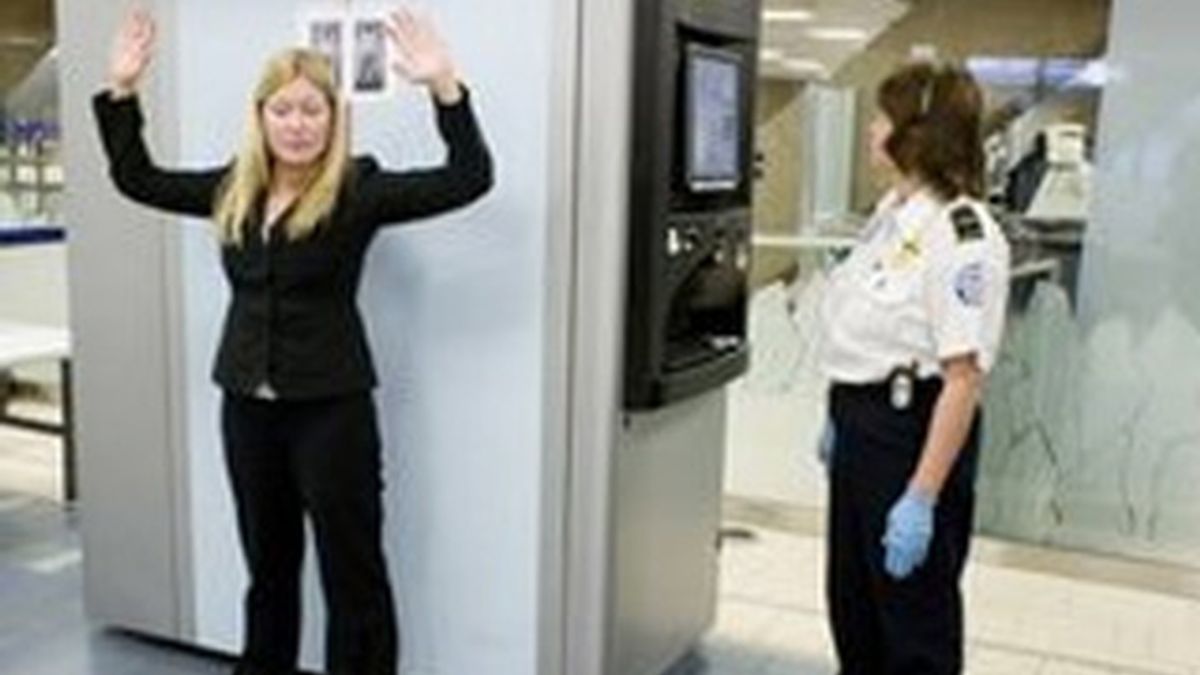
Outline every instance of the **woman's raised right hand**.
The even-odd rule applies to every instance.
[[[121,98],[135,93],[152,57],[155,37],[155,27],[154,20],[146,10],[138,9],[129,13],[123,21],[114,44],[109,69],[109,86],[114,97]]]

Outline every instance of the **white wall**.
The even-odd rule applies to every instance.
[[[443,0],[430,3],[461,59],[498,164],[498,186],[482,205],[441,220],[383,234],[370,253],[362,301],[382,381],[378,399],[386,451],[388,548],[399,599],[408,673],[534,673],[541,505],[542,343],[547,212],[549,87],[552,3],[548,0],[489,3]],[[196,638],[204,645],[227,649],[237,644],[241,566],[217,432],[218,394],[208,378],[227,294],[211,240],[203,227],[193,227],[182,243],[183,373],[187,383],[186,418],[191,481],[191,514]],[[250,2],[181,2],[162,36],[174,52],[180,130],[178,156],[199,165],[224,161],[239,137],[246,99],[263,59],[299,34],[292,18],[314,5],[278,0]],[[355,106],[356,150],[369,150],[394,167],[441,160],[441,153],[424,96],[410,90],[398,98]],[[316,660],[322,631],[318,620],[309,620],[305,636],[308,661]],[[309,605],[308,617],[319,620],[319,608]],[[310,574],[309,602],[317,597]]]
[[[808,174],[805,178],[812,196],[812,212],[807,214],[803,226],[824,229],[841,227],[851,214],[854,165],[858,149],[857,90],[850,88],[836,88],[812,82],[805,90],[805,123]]]

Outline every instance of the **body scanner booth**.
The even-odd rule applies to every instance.
[[[726,383],[745,369],[745,276],[749,225],[749,163],[759,4],[732,0],[509,0],[435,0],[428,2],[461,65],[496,162],[496,188],[483,202],[443,219],[386,232],[372,244],[360,299],[381,380],[376,396],[385,449],[386,546],[399,607],[404,675],[658,675],[687,654],[711,626],[714,614]],[[218,431],[219,392],[208,378],[227,295],[208,223],[153,213],[121,201],[107,179],[87,99],[101,84],[121,4],[58,1],[63,79],[69,263],[86,607],[94,623],[230,655],[239,649],[244,575]],[[299,40],[306,17],[378,15],[391,6],[354,1],[146,0],[160,25],[159,48],[142,96],[149,144],[160,164],[205,167],[227,161],[241,135],[250,90],[267,55]],[[442,161],[428,98],[409,87],[353,101],[354,150],[398,168]],[[302,662],[310,670],[321,664],[324,621],[311,549],[306,562]]]
[[[613,673],[658,674],[699,639],[715,619],[726,412],[724,385],[745,371],[749,356],[746,327],[751,220],[753,115],[758,61],[759,3],[740,0],[674,0],[637,3],[627,249],[623,423],[618,437],[613,486]]]

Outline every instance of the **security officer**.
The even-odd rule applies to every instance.
[[[971,76],[961,69],[922,63],[902,67],[880,86],[877,97],[880,113],[871,128],[871,157],[892,184],[851,254],[833,273],[822,309],[823,365],[830,382],[830,419],[824,451],[831,477],[827,588],[832,626],[842,675],[946,675],[962,671],[963,614],[959,583],[967,557],[973,517],[973,486],[979,441],[981,391],[984,377],[995,361],[1004,323],[1010,255],[1003,233],[978,198],[982,184],[981,92]]]

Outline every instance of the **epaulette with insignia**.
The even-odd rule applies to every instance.
[[[959,243],[982,240],[984,236],[983,224],[974,208],[968,205],[956,207],[950,214]]]

